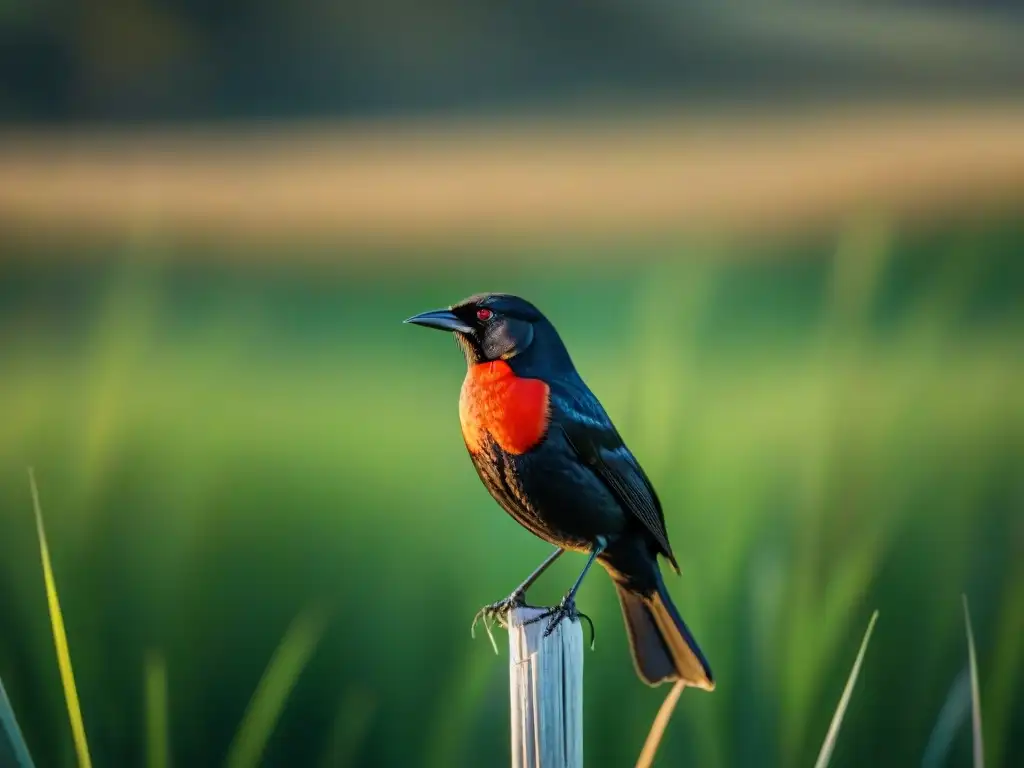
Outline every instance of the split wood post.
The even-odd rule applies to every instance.
[[[520,607],[512,611],[509,617],[511,741],[511,768],[583,768],[583,633],[580,620],[563,619],[549,637],[544,637],[547,618],[529,625],[524,622],[543,613],[544,608]]]

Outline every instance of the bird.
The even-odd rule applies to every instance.
[[[600,563],[615,585],[625,625],[636,675],[649,686],[676,681],[711,692],[716,685],[710,666],[667,591],[657,558],[664,557],[678,576],[680,570],[668,538],[662,506],[650,480],[618,432],[601,403],[584,382],[554,325],[533,303],[509,293],[477,293],[445,308],[427,311],[408,318],[403,322],[452,333],[465,358],[467,368],[458,403],[462,436],[476,472],[493,499],[521,526],[556,548],[508,597],[483,607],[485,614],[502,619],[514,608],[525,605],[526,592],[552,563],[569,550],[589,556],[581,574],[560,602],[532,620],[549,619],[544,633],[549,636],[561,620],[577,618],[575,595],[594,562]]]

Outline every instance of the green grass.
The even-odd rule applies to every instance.
[[[259,684],[233,743],[226,762],[227,768],[248,768],[259,765],[269,737],[292,689],[322,635],[325,618],[317,611],[311,610],[299,615],[289,628]]]
[[[848,680],[834,714],[824,741],[815,764],[815,768],[827,768],[831,760],[842,723],[850,701],[853,691],[878,615],[877,610],[872,616],[862,642]]]
[[[0,673],[38,766],[76,765],[22,472],[31,463],[46,501],[47,535],[89,748],[96,765],[474,765],[507,760],[507,660],[467,628],[478,606],[504,594],[548,552],[488,499],[464,455],[455,408],[462,364],[450,339],[400,325],[407,315],[492,284],[536,298],[566,336],[580,370],[608,409],[659,490],[683,575],[668,586],[709,657],[720,685],[714,693],[684,691],[664,733],[656,765],[807,766],[820,751],[864,627],[875,608],[882,615],[845,714],[830,766],[918,764],[964,657],[961,593],[970,597],[988,766],[1013,765],[1024,752],[1019,731],[1024,650],[1019,606],[1024,400],[1021,312],[1013,298],[1024,285],[1014,254],[1021,240],[953,233],[917,242],[869,224],[792,262],[610,269],[586,277],[553,265],[546,275],[499,272],[493,262],[460,276],[289,273],[201,277],[154,267],[68,282],[28,270],[11,278],[0,329],[9,352],[0,384]],[[585,668],[587,766],[634,764],[668,689],[648,690],[633,675],[613,589],[599,572],[585,582],[578,599],[599,634]],[[554,566],[531,597],[555,601],[580,564],[571,558]],[[960,730],[945,764],[968,764],[971,733]],[[316,604],[316,620],[295,619]]]
[[[170,726],[168,720],[168,688],[166,662],[161,654],[152,652],[147,655],[145,667],[146,732],[145,739],[147,751],[147,768],[167,768],[171,764],[170,745]]]
[[[82,768],[91,768],[91,760],[85,731],[83,718],[75,681],[59,597],[48,548],[38,491],[33,470],[29,469],[29,478],[39,543],[46,598],[51,620],[52,634],[63,687],[78,765]]]
[[[967,641],[971,687],[972,717],[972,732],[973,764],[974,768],[983,768],[985,763],[984,756],[984,746],[977,660],[975,644],[967,599],[964,595],[963,602]]]
[[[32,768],[34,763],[18,723],[17,718],[3,685],[0,679],[0,759],[3,765],[15,768]]]

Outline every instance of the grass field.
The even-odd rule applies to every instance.
[[[514,267],[514,250],[497,244],[454,276],[434,273],[417,252],[403,270],[173,267],[128,250],[135,267],[47,269],[9,260],[0,287],[0,424],[0,673],[39,767],[75,764],[50,628],[25,467],[34,465],[94,765],[223,765],[264,669],[290,627],[282,674],[269,683],[286,698],[279,718],[255,716],[252,733],[269,734],[262,765],[490,766],[507,764],[507,658],[468,630],[477,607],[504,595],[549,551],[502,513],[478,483],[461,444],[455,406],[463,365],[451,340],[400,324],[404,317],[488,287],[533,298],[560,328],[580,368],[658,487],[683,575],[668,586],[711,660],[719,682],[714,694],[685,691],[659,753],[661,766],[804,766],[812,764],[873,609],[881,615],[831,764],[882,768],[920,764],[943,706],[967,662],[960,594],[969,597],[978,650],[988,766],[1018,766],[1024,758],[1024,289],[1023,234],[1016,226],[912,236],[868,221],[829,238],[765,244],[766,258],[692,264],[684,241],[629,269],[627,248],[586,272],[551,246],[549,270]],[[599,571],[584,583],[578,603],[595,621],[598,641],[585,666],[587,766],[631,766],[667,689],[648,690],[634,676],[612,587]],[[531,597],[556,601],[583,562],[560,561]],[[968,765],[971,733],[964,719],[942,765]]]

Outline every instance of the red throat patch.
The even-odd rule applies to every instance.
[[[541,380],[517,377],[506,361],[494,361],[474,365],[469,368],[462,387],[459,406],[463,436],[470,451],[476,453],[482,450],[488,433],[505,452],[512,454],[523,454],[541,441],[547,431],[549,420],[549,386]]]

